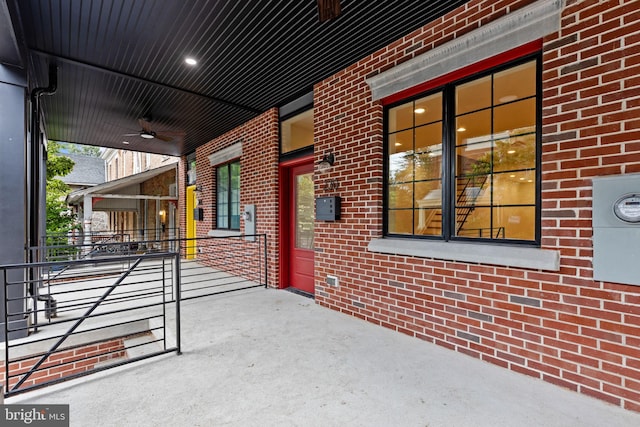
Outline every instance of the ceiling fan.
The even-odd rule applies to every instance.
[[[166,130],[160,131],[153,131],[151,123],[152,119],[148,117],[138,118],[138,123],[140,126],[141,130],[135,133],[122,134],[122,136],[128,137],[137,136],[146,139],[157,139],[162,141],[169,142],[175,139],[180,137],[184,137],[184,132],[178,132]]]

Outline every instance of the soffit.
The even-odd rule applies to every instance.
[[[49,139],[172,155],[184,155],[272,107],[280,106],[310,91],[315,83],[348,66],[466,2],[462,1],[370,1],[342,0],[340,17],[326,22],[319,22],[316,1],[135,0],[8,0],[9,9],[20,23],[28,56],[27,61],[33,86],[48,86],[48,63],[58,65],[58,90],[54,95],[41,97],[46,131]],[[139,138],[140,118],[148,118],[151,130],[167,136],[167,141]],[[184,65],[184,56],[192,56],[201,61],[194,68]]]

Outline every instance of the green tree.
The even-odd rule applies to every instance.
[[[71,214],[64,200],[71,188],[58,178],[69,174],[73,168],[74,162],[70,159],[60,154],[60,144],[53,141],[49,141],[48,146],[48,155],[46,163],[47,174],[46,183],[46,230],[48,235],[65,233],[74,228],[76,221],[75,216]]]
[[[101,153],[100,147],[93,146],[76,144],[65,142],[54,142],[59,146],[59,151],[62,150],[72,154],[77,154],[94,157],[99,157]]]

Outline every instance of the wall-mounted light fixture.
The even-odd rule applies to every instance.
[[[325,154],[324,154],[322,159],[318,164],[318,170],[321,171],[325,171],[331,168],[335,162],[335,158],[334,153],[330,152]]]
[[[161,224],[161,228],[163,233],[165,232],[166,226],[166,211],[164,210],[160,210],[159,213]]]

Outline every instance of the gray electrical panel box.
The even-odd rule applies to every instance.
[[[316,198],[316,219],[319,220],[335,221],[340,219],[341,201],[340,197],[336,196],[329,197],[320,197]]]
[[[255,241],[256,227],[256,205],[245,205],[243,214],[244,224],[245,225],[244,230],[245,236],[246,234],[245,240],[251,241]]]
[[[640,174],[628,174],[626,175],[601,177],[593,179],[593,210],[592,214],[593,228],[593,272],[595,280],[636,285],[640,285],[640,278],[637,267],[640,263],[640,252],[638,248],[640,241]]]

